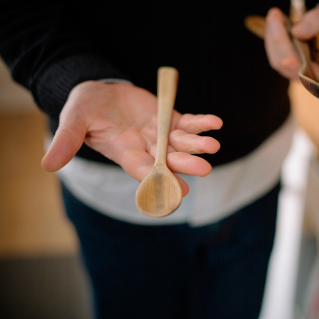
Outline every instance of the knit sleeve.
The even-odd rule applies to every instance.
[[[122,72],[113,66],[105,57],[105,53],[83,28],[83,24],[77,23],[81,17],[76,17],[76,12],[67,1],[39,1],[1,0],[0,5],[0,53],[2,58],[9,67],[14,80],[30,90],[38,106],[42,109],[53,119],[57,120],[61,110],[72,88],[83,81],[110,78],[129,80]]]

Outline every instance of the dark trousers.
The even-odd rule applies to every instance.
[[[63,186],[63,195],[67,214],[75,226],[80,240],[84,262],[92,282],[97,318],[166,319],[174,318],[191,319],[258,319],[264,288],[266,272],[274,238],[278,195],[280,188],[279,184],[268,193],[249,205],[241,209],[231,216],[216,223],[201,227],[192,227],[187,224],[164,226],[142,226],[118,221],[105,216],[93,210],[82,203]]]

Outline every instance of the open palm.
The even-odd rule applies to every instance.
[[[105,84],[94,81],[89,81],[80,84],[72,90],[60,116],[60,123],[50,148],[42,161],[42,166],[48,171],[57,171],[69,162],[75,155],[84,142],[92,148],[118,164],[131,176],[141,182],[151,170],[154,164],[156,149],[157,123],[157,98],[149,92],[136,86],[123,84]],[[203,159],[191,154],[214,153],[221,147],[216,140],[210,137],[199,136],[195,134],[214,129],[219,129],[222,125],[222,121],[214,115],[204,115],[180,114],[174,110],[169,138],[167,162],[168,166],[173,173],[206,176],[211,170],[210,164]],[[188,193],[188,185],[178,177],[184,196]]]

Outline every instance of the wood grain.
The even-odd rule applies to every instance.
[[[167,167],[166,163],[168,139],[177,88],[178,74],[177,69],[166,67],[161,67],[158,72],[158,125],[157,148],[154,167],[150,173],[142,182],[136,192],[136,204],[138,209],[144,214],[151,217],[163,217],[175,211],[180,205],[182,198],[182,192],[179,184],[176,178]]]

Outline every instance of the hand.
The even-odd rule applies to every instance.
[[[63,167],[73,158],[84,142],[92,148],[118,164],[131,176],[140,182],[146,177],[153,167],[156,150],[157,122],[157,100],[155,96],[146,90],[132,85],[122,84],[106,84],[94,81],[88,81],[78,85],[72,90],[66,103],[60,115],[60,123],[49,150],[42,160],[42,167],[48,171],[56,171]],[[213,153],[217,152],[220,146],[216,140],[210,137],[199,136],[195,134],[214,129],[219,129],[222,125],[222,120],[214,115],[194,115],[188,114],[182,115],[174,110],[172,120],[167,159],[168,166],[173,173],[203,176],[208,175],[212,167],[206,160],[190,154]],[[178,177],[184,197],[188,192],[188,184]]]
[[[284,23],[284,14],[277,8],[271,8],[268,13],[266,19],[265,46],[267,54],[271,67],[288,79],[294,80],[298,80],[298,72],[300,68],[300,64],[297,53],[290,39]],[[291,30],[292,35],[301,40],[309,40],[316,36],[319,32],[319,6],[306,12],[300,22],[293,26]],[[319,75],[319,68],[317,64],[313,63],[314,71]]]

